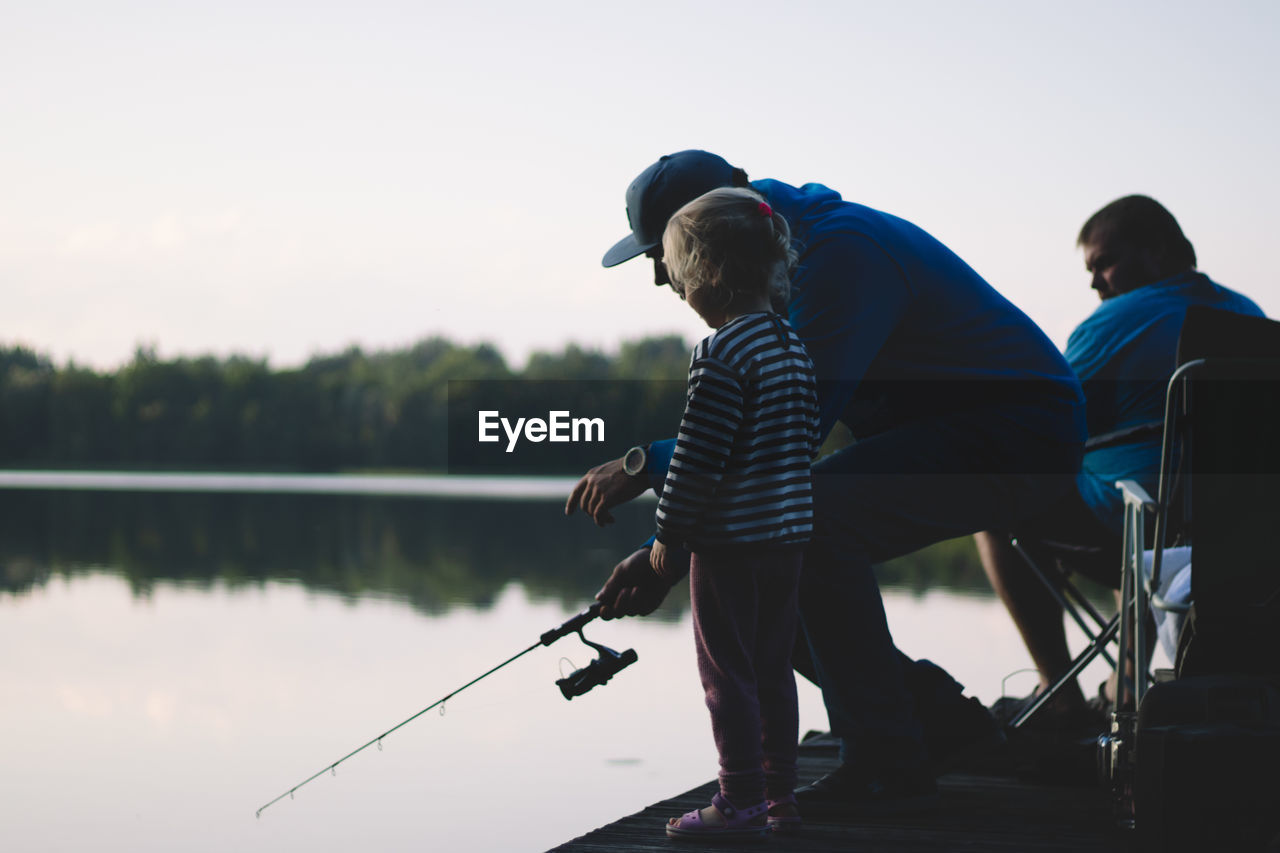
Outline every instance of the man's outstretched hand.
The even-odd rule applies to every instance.
[[[646,547],[638,550],[622,560],[615,568],[604,586],[595,597],[603,606],[599,615],[606,620],[626,616],[642,616],[650,614],[661,604],[671,587],[671,583],[657,575],[650,564],[650,549]]]
[[[621,459],[615,459],[590,469],[576,484],[565,505],[565,514],[570,515],[577,509],[581,509],[590,516],[597,525],[604,527],[615,520],[609,510],[640,495],[647,487],[643,478],[628,476],[623,469]]]

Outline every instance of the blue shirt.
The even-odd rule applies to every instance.
[[[916,418],[993,403],[1002,405],[1002,426],[1065,442],[1081,442],[1085,436],[1083,401],[1076,378],[1060,352],[1030,318],[1003,297],[952,251],[920,228],[898,217],[843,200],[838,193],[818,183],[795,187],[770,179],[751,184],[789,222],[800,262],[793,279],[788,319],[813,360],[818,381],[821,435],[825,437],[837,419],[846,423],[857,437],[872,434]],[[671,454],[671,441],[651,445],[649,472],[658,491]]]
[[[1065,355],[1084,389],[1089,435],[1096,436],[1152,422],[1163,421],[1167,382],[1176,368],[1176,350],[1187,308],[1194,304],[1259,317],[1265,315],[1251,299],[1215,283],[1201,272],[1189,271],[1105,300],[1070,334]],[[1120,479],[1134,479],[1154,496],[1157,486],[1160,458],[1160,437],[1154,436],[1145,440],[1087,452],[1077,482],[1082,499],[1117,536],[1123,532],[1123,503],[1113,483]]]

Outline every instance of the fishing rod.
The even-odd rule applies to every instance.
[[[633,648],[620,653],[587,639],[582,628],[599,616],[602,604],[597,602],[562,624],[542,634],[538,641],[441,698],[292,787],[256,810],[256,818],[269,807],[287,796],[291,798],[297,790],[326,773],[336,774],[336,767],[371,746],[377,745],[379,749],[384,738],[436,707],[441,706],[454,696],[537,648],[550,645],[569,634],[576,633],[582,642],[595,650],[600,655],[589,664],[556,681],[557,685],[567,700],[583,695],[595,687],[607,683],[613,676],[637,660],[638,656]]]

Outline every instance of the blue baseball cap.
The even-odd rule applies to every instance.
[[[734,168],[720,156],[701,150],[687,150],[664,156],[640,173],[626,191],[626,212],[632,231],[604,254],[602,261],[603,267],[612,267],[646,252],[660,244],[667,221],[683,205],[713,189],[731,185]]]

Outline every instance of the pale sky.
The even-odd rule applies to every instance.
[[[947,243],[1061,344],[1096,303],[1073,239],[1087,215],[1122,194],[1148,193],[1171,209],[1195,246],[1203,270],[1280,317],[1280,276],[1267,260],[1279,194],[1280,3],[1270,2],[795,2],[472,2],[54,1],[6,4],[0,23],[0,345],[20,343],[64,361],[114,369],[145,343],[164,356],[242,353],[285,367],[354,344],[370,349],[400,346],[438,332],[461,342],[494,341],[517,366],[531,349],[558,349],[568,341],[611,349],[624,338],[675,331],[693,340],[706,329],[669,291],[652,287],[642,261],[603,270],[600,255],[627,231],[623,196],[630,179],[660,155],[692,146],[716,151],[757,178],[822,182],[852,199],[910,219]]]

